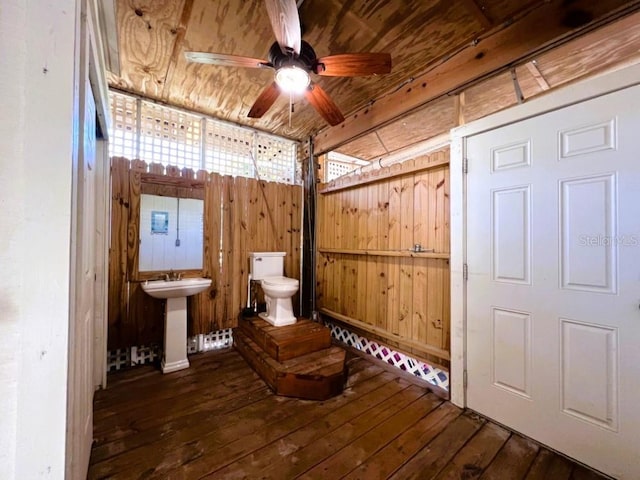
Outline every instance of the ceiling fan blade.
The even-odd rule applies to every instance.
[[[200,52],[185,52],[185,56],[188,61],[193,62],[207,64],[230,67],[238,67],[257,68],[272,67],[269,63],[264,60],[247,57],[232,55],[214,53]]]
[[[267,112],[277,99],[280,94],[280,89],[277,84],[274,82],[264,90],[257,99],[251,108],[248,114],[248,117],[253,118],[260,118]]]
[[[299,16],[295,0],[265,0],[268,14],[274,34],[278,43],[285,54],[287,49],[292,50],[297,54],[300,54],[301,44],[301,32]]]
[[[314,84],[305,91],[305,97],[309,102],[332,127],[343,122],[344,118],[338,107],[323,89],[319,85]]]
[[[352,53],[348,54],[341,54],[324,57],[318,59],[314,68],[315,72],[320,75],[327,76],[361,76],[377,74],[385,74],[390,73],[392,65],[391,62],[391,55],[387,53]]]

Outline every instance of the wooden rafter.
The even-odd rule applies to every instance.
[[[484,8],[479,5],[476,0],[463,0],[461,3],[473,14],[480,23],[484,29],[488,29],[493,27],[494,23],[489,17],[486,12]]]
[[[492,31],[478,44],[467,48],[418,77],[410,84],[399,90],[384,96],[371,105],[352,113],[341,125],[325,129],[314,137],[316,153],[326,152],[388,123],[401,115],[406,114],[434,99],[458,90],[466,85],[504,70],[516,64],[568,41],[593,29],[640,10],[640,1],[626,2],[607,0],[597,3],[580,0],[573,2],[568,6],[562,0],[553,0],[541,5],[506,27]],[[568,19],[574,11],[586,12],[598,21],[576,28],[569,25]],[[557,19],[556,23],[549,19]]]

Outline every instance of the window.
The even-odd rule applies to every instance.
[[[280,183],[301,184],[297,142],[212,118],[165,106],[111,90],[110,97],[113,120],[110,135],[110,155],[136,159],[196,170],[201,169],[223,175],[242,176]]]

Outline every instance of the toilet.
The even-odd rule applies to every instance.
[[[259,314],[261,318],[275,326],[282,326],[294,324],[297,320],[293,312],[291,297],[299,290],[299,280],[283,276],[284,268],[284,258],[287,252],[250,252],[250,280],[260,281],[266,302],[266,311]]]

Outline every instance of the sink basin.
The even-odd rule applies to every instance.
[[[207,288],[211,285],[211,279],[199,278],[187,278],[185,279],[170,281],[161,280],[155,281],[147,281],[142,284],[142,288],[146,293],[155,298],[166,299],[172,298],[187,297],[199,293]]]

